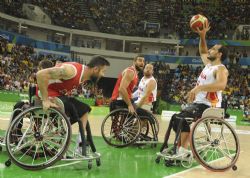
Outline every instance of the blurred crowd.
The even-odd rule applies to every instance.
[[[145,11],[145,0],[131,0],[123,1],[117,0],[119,1],[109,0],[97,0],[94,2],[90,3],[90,9],[92,13],[98,27],[101,32],[117,34],[126,35],[135,35],[140,36],[143,31],[143,19],[144,21],[146,16]]]
[[[33,56],[35,50],[31,47],[15,44],[7,42],[7,40],[1,38],[0,41],[0,89],[11,90],[16,90],[20,91],[29,89],[28,88],[28,81],[29,77],[33,76],[36,71],[35,69],[38,64],[38,62],[37,58]]]
[[[2,11],[8,14],[19,17],[23,18],[27,18],[23,12],[22,9],[22,4],[25,3],[29,3],[41,7],[44,11],[51,19],[54,24],[60,26],[77,29],[84,29],[89,30],[88,27],[87,19],[82,12],[77,0],[69,0],[65,1],[59,0],[50,0],[52,1],[44,0],[24,0],[20,1],[20,0],[17,1],[5,0],[2,5]]]
[[[66,1],[58,0],[49,1],[45,0],[38,0],[12,1],[6,0],[0,3],[0,10],[8,14],[24,18],[26,18],[22,11],[22,3],[30,3],[41,7],[51,18],[54,24],[70,28],[83,29],[88,29],[89,25],[87,19],[84,14],[83,6],[85,6],[90,15],[94,20],[97,26],[101,32],[116,34],[136,36],[147,36],[147,29],[145,29],[145,22],[150,22],[150,11],[155,10],[158,18],[158,22],[165,33],[174,34],[180,38],[195,38],[198,36],[190,30],[189,23],[192,16],[199,13],[207,16],[212,27],[209,36],[212,39],[231,39],[234,34],[236,39],[249,40],[250,27],[236,28],[240,25],[250,25],[250,1],[246,0],[224,0],[218,1],[202,0],[184,0],[180,1],[174,0],[163,0],[155,1],[155,3],[149,3],[149,0],[83,0],[79,1],[75,0],[70,0]],[[84,5],[79,5],[79,2]],[[150,7],[149,4],[155,7]]]
[[[25,46],[21,44],[16,44],[9,42],[4,38],[0,38],[0,88],[5,90],[14,91],[27,92],[30,84],[35,83],[35,74],[37,71],[38,65],[41,60],[46,59],[50,60],[56,63],[56,61],[63,61],[63,58],[55,55],[50,54],[46,55],[42,54],[37,54],[34,50],[34,48],[29,46]]]
[[[250,6],[250,2],[246,0],[230,0],[212,1],[206,0],[202,1],[190,0],[178,1],[164,0],[160,0],[163,4],[163,14],[162,23],[165,27],[170,29],[170,33],[176,32],[180,38],[197,38],[196,34],[191,31],[189,26],[189,22],[192,16],[196,14],[201,14],[205,15],[208,19],[212,28],[208,36],[211,39],[230,39],[233,35],[238,25],[250,24],[250,18],[249,20],[250,12],[249,10]],[[238,30],[238,39],[242,39],[246,40],[249,39],[249,29]]]

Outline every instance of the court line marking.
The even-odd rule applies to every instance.
[[[6,167],[5,164],[0,163],[0,169],[4,169]]]
[[[191,171],[198,168],[201,168],[205,170],[205,168],[204,168],[200,165],[198,165],[194,167],[183,171],[179,172],[166,176],[162,177],[163,178],[172,178],[170,177],[180,178],[184,176],[178,176],[179,174],[183,174],[187,172]]]
[[[194,167],[183,171],[179,172],[166,176],[162,177],[163,178],[172,178],[173,177],[177,178],[181,178],[184,176],[179,176],[177,175],[181,174],[191,171],[195,169],[200,168],[204,170],[208,170],[201,165],[198,165]],[[240,154],[244,152],[245,151],[240,151]],[[215,161],[218,161],[219,160],[223,158],[221,158],[217,160],[213,160]]]
[[[9,119],[11,118],[1,118],[0,120],[7,121],[11,120]]]
[[[62,167],[70,165],[76,164],[80,162],[83,162],[81,161],[74,161],[76,162],[67,163],[54,166],[52,166],[45,169],[51,169],[55,168]]]

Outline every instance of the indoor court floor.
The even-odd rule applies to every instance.
[[[80,177],[99,178],[169,178],[192,178],[196,177],[203,178],[212,178],[216,177],[225,178],[250,178],[250,165],[248,162],[250,159],[250,126],[240,126],[236,128],[240,142],[241,152],[237,164],[238,169],[235,171],[231,170],[224,172],[211,172],[196,163],[189,169],[184,168],[179,166],[165,167],[163,161],[159,164],[155,163],[156,154],[159,150],[161,144],[159,143],[156,148],[152,148],[149,146],[145,146],[141,148],[135,146],[131,146],[126,148],[115,148],[107,145],[101,136],[101,124],[104,116],[100,115],[96,116],[90,115],[89,121],[90,121],[92,132],[97,149],[101,154],[101,166],[97,167],[94,163],[91,170],[88,170],[87,162],[81,162],[77,161],[69,162],[61,161],[51,167],[44,170],[36,171],[28,171],[20,168],[13,164],[9,167],[5,167],[4,163],[8,158],[6,151],[0,152],[0,178],[11,178],[15,177],[22,178],[50,178],[69,177],[76,178]],[[159,140],[162,142],[164,137],[165,132],[168,125],[167,121],[162,120],[158,117],[160,124]],[[1,135],[8,126],[8,118],[3,116],[0,120]],[[73,125],[73,134],[77,133],[78,129],[77,125]],[[73,138],[75,138],[75,134]]]

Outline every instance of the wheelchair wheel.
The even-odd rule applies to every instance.
[[[196,159],[201,165],[210,170],[218,172],[221,171],[225,171],[235,166],[237,160],[239,156],[240,150],[239,140],[234,130],[229,123],[220,118],[210,117],[206,117],[197,121],[193,127],[191,133],[191,147],[194,155]]]
[[[6,141],[6,148],[10,158],[12,162],[21,167],[28,170],[38,170],[46,168],[52,165],[56,162],[61,159],[63,155],[66,151],[68,147],[70,142],[71,132],[71,126],[67,116],[56,109],[50,108],[45,113],[41,107],[32,107],[20,113],[14,120],[11,124],[7,132]],[[19,127],[21,123],[22,127]]]
[[[154,121],[156,123],[150,123],[150,121],[146,119],[140,119],[141,125],[141,130],[139,139],[146,141],[156,141],[158,140],[157,136],[159,131],[159,123],[156,118]]]
[[[2,137],[0,137],[0,153],[3,149],[2,146],[4,146],[4,138]]]
[[[159,127],[160,129],[159,125],[159,121],[154,117],[155,123],[155,128],[157,136],[159,132]]]
[[[102,135],[106,143],[112,146],[119,147],[125,147],[134,143],[137,139],[140,133],[141,129],[140,121],[137,115],[129,113],[127,109],[116,109],[106,116],[102,123],[101,130]]]

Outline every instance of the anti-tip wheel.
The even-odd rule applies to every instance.
[[[170,167],[174,165],[173,164],[174,162],[170,160],[166,160],[165,159],[164,164],[166,167]]]
[[[231,168],[235,171],[237,170],[237,166],[235,165]]]
[[[92,169],[92,161],[89,161],[88,164],[88,168],[89,170]]]
[[[11,165],[11,160],[10,159],[6,161],[5,164],[6,167],[10,167]]]
[[[155,163],[158,164],[160,163],[160,157],[159,156],[155,159]]]
[[[99,157],[97,160],[96,158],[96,163],[97,167],[101,166],[101,161]]]

